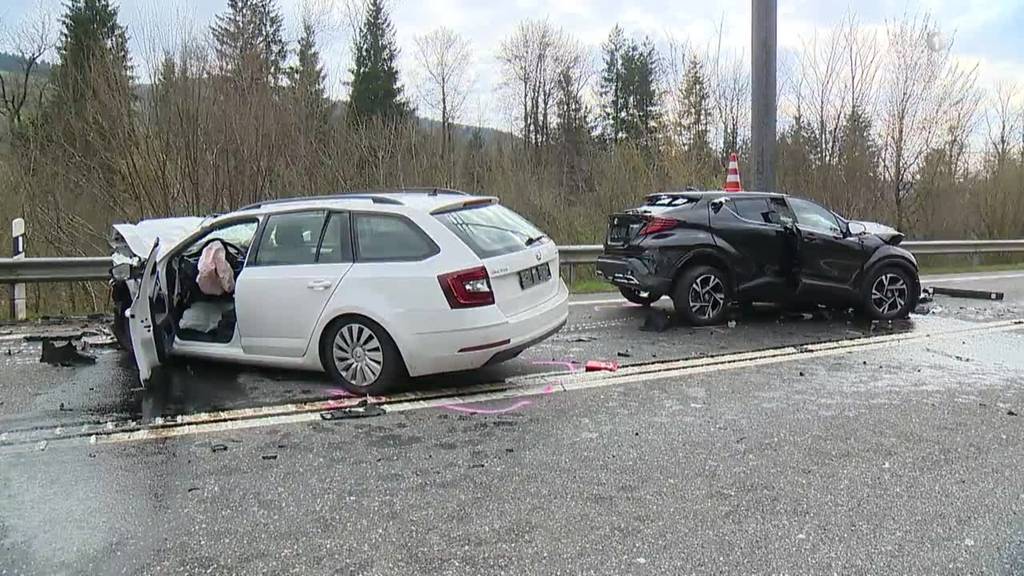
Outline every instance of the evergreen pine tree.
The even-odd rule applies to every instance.
[[[130,76],[126,29],[118,22],[118,10],[107,0],[70,0],[61,19],[62,27],[55,78],[55,92],[54,111],[59,110],[61,114],[75,114],[94,97],[96,73],[100,71],[111,72],[103,81],[110,89],[103,95],[108,98],[130,98]]]
[[[602,46],[604,66],[600,80],[599,92],[602,100],[601,109],[601,136],[606,142],[616,143],[622,138],[625,124],[625,114],[626,106],[623,81],[622,56],[628,45],[622,28],[617,24],[612,30],[607,40]]]
[[[409,113],[409,105],[402,95],[403,89],[399,83],[397,66],[398,50],[394,28],[383,0],[368,0],[365,19],[360,28],[354,46],[355,61],[352,70],[351,92],[348,111],[350,120],[359,121],[374,117],[390,119],[402,117]]]
[[[290,89],[301,110],[307,115],[318,116],[327,110],[327,101],[324,80],[324,74],[319,52],[316,45],[316,36],[314,27],[311,21],[304,19],[302,25],[302,34],[298,42],[296,64],[289,69]]]
[[[682,88],[682,100],[683,108],[681,116],[681,128],[685,146],[688,151],[702,159],[710,154],[709,130],[711,119],[710,96],[702,62],[693,56],[688,64]]]
[[[227,13],[216,16],[216,22],[211,29],[217,57],[226,73],[244,86],[252,86],[264,84],[276,85],[280,83],[287,55],[287,45],[283,38],[283,19],[274,0],[229,0]]]
[[[621,61],[625,102],[624,134],[629,139],[645,147],[649,147],[653,145],[659,121],[659,101],[657,88],[659,68],[659,58],[654,44],[648,39],[641,44],[632,41],[623,53]]]

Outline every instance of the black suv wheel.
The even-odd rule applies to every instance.
[[[651,292],[641,292],[635,289],[619,287],[619,289],[622,296],[629,302],[643,306],[648,306],[660,299],[662,295]]]
[[[862,308],[865,314],[874,320],[889,320],[907,317],[918,301],[920,292],[919,283],[916,276],[901,267],[895,266],[882,266],[870,274],[862,288]]]
[[[675,286],[673,297],[674,308],[679,317],[694,325],[703,326],[721,323],[725,318],[731,296],[727,276],[716,267],[697,265],[684,270]]]

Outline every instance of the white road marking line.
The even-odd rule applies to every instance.
[[[596,305],[618,303],[622,303],[627,302],[625,299],[620,297],[621,298],[615,298],[599,300],[575,301],[569,302],[569,306],[583,306]]]
[[[566,373],[526,376],[502,382],[444,391],[412,392],[388,398],[385,406],[387,411],[396,412],[539,395],[556,392],[661,380],[689,375],[772,364],[877,349],[929,338],[962,337],[966,335],[1017,330],[1024,328],[1024,318],[969,326],[949,330],[885,335],[800,346],[794,346],[655,364],[630,366],[616,372]],[[87,439],[90,444],[125,442],[320,420],[319,412],[332,407],[317,408],[324,404],[345,405],[353,398],[344,402],[332,401],[318,403],[294,404],[193,415],[178,418],[175,424],[145,427],[135,430],[94,434]],[[51,439],[51,443],[66,444],[85,440],[80,436],[76,438]],[[288,410],[303,410],[290,414]]]

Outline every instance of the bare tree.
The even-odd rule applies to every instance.
[[[989,113],[986,117],[987,133],[987,143],[993,160],[999,168],[1008,161],[1012,154],[1012,148],[1016,145],[1015,138],[1017,133],[1021,128],[1024,111],[1016,103],[1019,92],[1017,85],[1011,82],[1001,82],[996,86],[995,91],[991,98],[991,108]]]
[[[41,100],[43,82],[32,77],[42,62],[43,56],[55,46],[53,16],[40,11],[34,17],[30,17],[21,28],[10,34],[10,46],[3,47],[16,56],[20,69],[17,74],[7,75],[0,73],[0,114],[6,117],[12,129],[22,124],[24,113],[35,83],[35,88]]]
[[[560,65],[568,45],[563,31],[554,27],[545,20],[540,21],[528,20],[519,25],[509,38],[504,40],[499,49],[498,58],[501,65],[504,88],[509,91],[521,122],[520,130],[525,144],[537,147],[550,141],[556,104],[556,90]]]
[[[923,198],[915,194],[915,177],[925,158],[933,146],[939,145],[948,124],[950,111],[955,107],[966,103],[956,91],[972,88],[976,77],[975,70],[958,67],[950,58],[951,42],[943,43],[937,26],[929,16],[908,16],[887,24],[887,60],[884,68],[882,85],[885,91],[880,101],[881,166],[886,188],[885,196],[894,208],[897,227],[905,227],[909,224],[913,204],[919,204]]]
[[[450,157],[452,138],[452,125],[461,117],[473,80],[470,70],[472,56],[469,42],[451,29],[441,27],[425,35],[416,38],[416,59],[423,73],[423,77],[417,87],[421,99],[428,109],[439,114],[442,126],[443,148],[446,157]]]

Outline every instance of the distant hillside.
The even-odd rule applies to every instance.
[[[16,55],[4,52],[0,52],[0,73],[21,73],[23,70],[24,59]],[[44,61],[39,61],[33,71],[33,75],[40,76],[47,76],[51,71],[53,66],[49,63]]]
[[[507,132],[493,128],[459,124],[455,123],[453,127],[453,134],[455,139],[459,140],[472,138],[475,131],[479,130],[482,141],[486,144],[490,144],[503,140],[513,138],[513,135]],[[417,116],[417,122],[421,128],[430,129],[440,129],[441,122],[433,119]]]

